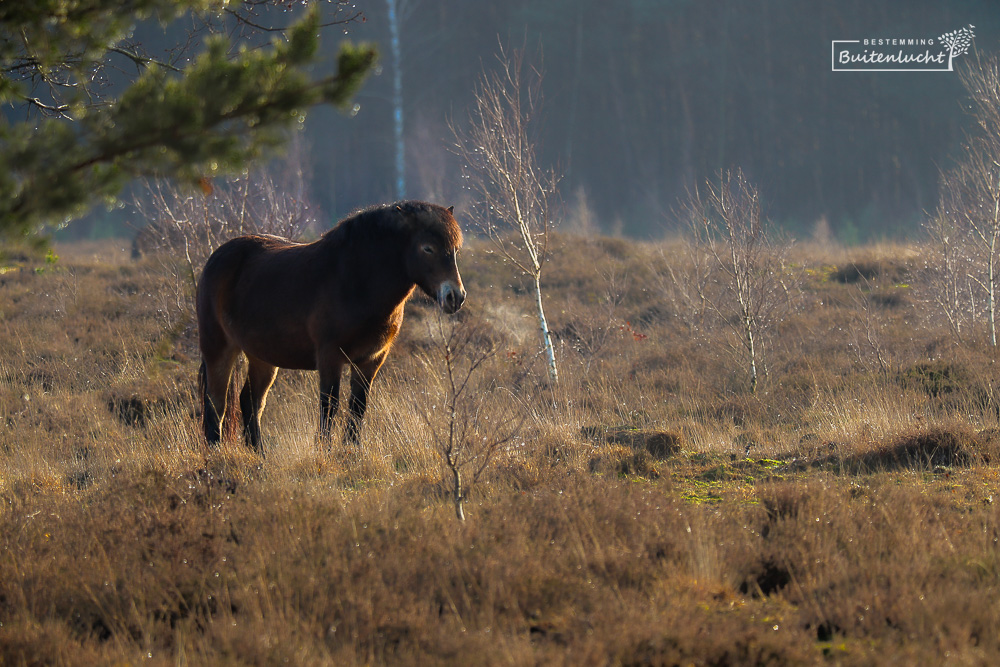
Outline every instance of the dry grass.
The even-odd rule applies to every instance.
[[[236,442],[209,452],[199,436],[195,395],[196,331],[162,257],[133,261],[114,243],[57,248],[58,262],[7,259],[0,289],[0,664],[217,663],[368,664],[617,664],[990,663],[1000,657],[1000,501],[998,405],[993,351],[978,343],[957,347],[917,296],[921,248],[889,245],[856,250],[812,245],[794,256],[807,278],[799,309],[780,323],[766,376],[752,396],[719,328],[688,328],[661,280],[664,261],[679,245],[562,237],[547,269],[547,296],[561,364],[559,386],[548,387],[525,289],[485,247],[474,242],[462,262],[471,301],[460,317],[477,326],[475,346],[497,350],[481,368],[467,406],[483,424],[519,411],[524,424],[469,491],[464,524],[455,520],[442,461],[428,421],[447,419],[434,405],[435,372],[444,372],[432,338],[434,315],[428,303],[411,302],[403,335],[377,387],[360,450],[316,443],[316,379],[309,373],[281,373],[263,418],[269,456],[262,462]]]

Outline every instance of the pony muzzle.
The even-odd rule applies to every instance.
[[[437,301],[441,309],[449,314],[457,312],[462,306],[466,297],[466,290],[459,284],[448,281],[441,284],[437,292]]]

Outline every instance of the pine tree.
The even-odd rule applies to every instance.
[[[34,2],[0,2],[0,103],[7,113],[0,113],[0,235],[32,235],[45,225],[66,223],[102,201],[112,202],[135,176],[171,176],[194,182],[239,170],[282,142],[288,129],[301,121],[309,107],[323,102],[345,107],[374,64],[376,53],[372,46],[341,44],[335,74],[313,77],[306,70],[317,61],[321,15],[315,4],[266,48],[234,48],[223,34],[206,37],[201,53],[186,62],[156,62],[129,41],[138,22],[155,19],[166,24],[190,13],[203,19],[233,12],[238,3],[215,0],[38,0]],[[124,57],[136,64],[138,74],[121,93],[114,95],[102,84],[103,66],[110,57]],[[244,0],[244,5],[261,7],[263,0]]]

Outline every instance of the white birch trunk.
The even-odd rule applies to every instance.
[[[756,345],[754,337],[754,329],[749,316],[745,316],[745,333],[747,341],[747,347],[749,358],[750,392],[755,394],[758,381],[758,372],[756,360]]]
[[[1000,180],[998,180],[997,194],[995,196],[995,205],[992,234],[990,243],[989,272],[989,312],[991,339],[991,345],[997,348],[996,320],[995,309],[996,271],[995,261],[996,256],[998,235],[1000,235]]]
[[[995,265],[995,258],[996,234],[994,234],[993,241],[990,248],[990,258],[988,264],[988,279],[989,319],[991,342],[992,347],[997,347],[995,295],[996,284]]]
[[[534,276],[534,282],[537,312],[546,358],[550,379],[554,383],[558,383],[558,374],[552,339],[544,312],[542,300],[542,293],[540,285],[540,276],[537,272]]]

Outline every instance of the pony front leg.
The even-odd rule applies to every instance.
[[[352,367],[351,372],[351,392],[349,402],[349,413],[347,425],[345,431],[345,441],[354,444],[358,444],[358,434],[367,405],[369,395],[374,378],[385,359],[386,354],[380,354],[372,360]]]
[[[319,364],[320,404],[320,418],[319,431],[320,439],[328,444],[331,438],[333,422],[339,407],[339,398],[342,368],[344,363],[342,359],[335,357]]]

